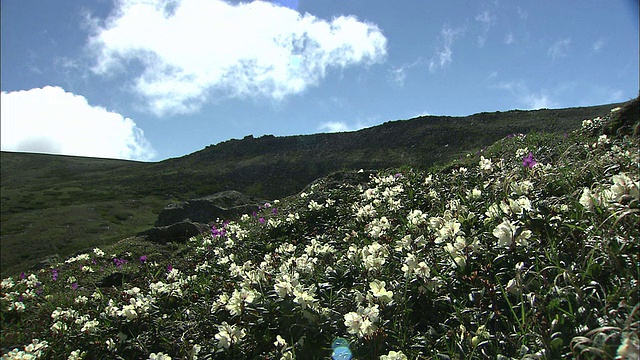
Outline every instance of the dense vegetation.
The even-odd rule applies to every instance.
[[[423,171],[436,164],[443,164],[489,145],[511,133],[547,132],[561,134],[578,128],[582,120],[606,115],[614,105],[567,109],[484,113],[463,117],[443,117],[427,116],[404,121],[395,121],[356,132],[282,137],[267,136],[226,141],[184,157],[153,163],[47,155],[2,152],[0,160],[1,213],[0,271],[2,276],[14,275],[39,263],[51,263],[88,248],[107,245],[152,227],[159,211],[170,202],[208,195],[225,190],[237,190],[257,198],[270,199],[279,198],[298,192],[314,180],[335,171],[353,169],[381,169],[406,166]]]
[[[582,122],[581,129],[563,135],[536,132],[509,134],[485,149],[428,172],[408,166],[393,170],[336,173],[315,182],[304,192],[269,203],[235,221],[213,223],[212,231],[182,244],[155,245],[133,238],[82,253],[37,271],[2,280],[2,347],[9,358],[29,354],[43,358],[253,359],[258,358],[304,359],[336,357],[365,359],[468,358],[531,359],[575,357],[589,359],[637,359],[639,350],[640,303],[638,297],[640,218],[638,116],[627,130],[622,128],[619,114],[627,114],[627,108]]]

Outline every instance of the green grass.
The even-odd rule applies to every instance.
[[[41,358],[67,358],[74,350],[88,358],[157,358],[160,354],[176,358],[252,359],[259,358],[330,358],[334,339],[344,338],[355,359],[401,358],[480,359],[565,358],[610,359],[637,351],[640,313],[638,293],[640,218],[638,139],[633,137],[598,137],[608,117],[567,135],[536,133],[503,138],[484,150],[425,172],[407,165],[401,169],[366,173],[335,174],[317,181],[303,192],[271,203],[254,216],[247,215],[236,221],[216,224],[217,232],[193,238],[185,244],[155,245],[133,237],[34,272],[2,281],[2,349],[35,352],[34,342],[39,345]],[[529,152],[537,164],[532,167],[522,165]]]

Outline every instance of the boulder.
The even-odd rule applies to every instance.
[[[145,236],[151,241],[164,244],[170,242],[185,242],[190,238],[209,230],[209,225],[206,224],[188,221],[183,221],[167,226],[157,226],[138,234],[138,235]]]
[[[206,197],[188,200],[183,202],[175,203],[170,204],[161,211],[155,224],[156,227],[163,227],[186,221],[197,223],[209,223],[219,219],[229,219],[256,210],[260,202],[237,191],[230,190],[214,194]]]

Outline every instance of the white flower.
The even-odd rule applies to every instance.
[[[81,332],[87,332],[87,333],[91,332],[96,328],[98,327],[99,323],[99,321],[97,320],[90,320],[86,322],[82,325]]]
[[[437,244],[441,243],[448,239],[453,239],[457,235],[464,233],[460,230],[462,224],[455,220],[449,220],[444,223],[442,227],[438,231],[438,235],[435,241],[436,245]]]
[[[617,350],[617,355],[616,359],[627,360],[637,360],[640,356],[640,342],[639,344],[637,333],[626,333],[624,339]]]
[[[239,290],[235,289],[233,293],[225,307],[233,316],[241,314],[246,305],[244,304],[250,304],[254,301],[258,294],[253,290],[249,288],[244,287]]]
[[[602,134],[604,135],[600,135],[597,142],[597,146],[603,146],[610,143],[610,141],[607,136],[606,134]]]
[[[529,193],[533,188],[533,186],[532,182],[528,180],[523,180],[525,181],[517,181],[515,182],[510,184],[510,188],[512,193],[516,195],[525,195]]]
[[[302,286],[298,286],[293,289],[294,302],[300,305],[303,310],[307,308],[312,308],[312,309],[316,308],[315,303],[318,301],[314,297],[312,293],[304,290]]]
[[[387,248],[377,242],[373,242],[371,245],[367,245],[360,251],[362,260],[364,265],[367,270],[371,270],[380,269],[386,261],[386,257],[390,254]]]
[[[86,354],[86,352],[82,352],[82,351],[78,349],[71,352],[68,358],[68,360],[78,360],[83,358]]]
[[[93,250],[94,254],[98,257],[104,257],[105,254],[102,250],[98,248],[94,248]]]
[[[585,187],[582,192],[579,202],[587,211],[593,211],[594,207],[594,202],[595,196],[591,193],[590,189]]]
[[[491,159],[487,159],[483,157],[485,156],[481,156],[479,163],[480,170],[485,172],[490,173],[493,169],[492,163]]]
[[[276,337],[276,341],[274,342],[274,346],[279,347],[286,347],[287,345],[286,341],[281,337],[283,336],[277,335]]]
[[[217,326],[219,331],[214,337],[218,342],[218,347],[227,349],[233,344],[237,343],[243,339],[246,334],[246,330],[235,325],[230,325],[226,322],[221,323],[223,324]]]
[[[531,212],[533,209],[530,202],[530,200],[526,197],[523,196],[516,200],[510,199],[508,199],[509,203],[509,208],[513,214],[522,214],[525,210]]]
[[[493,235],[498,239],[498,247],[509,247],[512,245],[515,235],[515,233],[518,227],[512,224],[508,219],[504,219],[502,223],[497,226],[493,231]]]
[[[395,249],[397,251],[401,251],[404,249],[409,250],[413,241],[413,240],[410,235],[406,235],[400,239],[399,238],[396,242]]]
[[[15,283],[11,277],[3,279],[0,285],[0,288],[5,289],[9,289],[15,286]]]
[[[362,316],[355,312],[351,312],[344,315],[344,323],[346,327],[347,325],[347,332],[351,334],[358,334],[360,331],[361,326],[363,321]]]
[[[382,360],[406,360],[408,359],[406,355],[401,351],[395,352],[397,351],[391,351],[386,355],[381,355],[379,359]]]
[[[512,246],[514,242],[518,246],[526,246],[529,244],[529,240],[533,233],[529,230],[525,230],[521,232],[518,236],[515,235],[519,227],[511,223],[508,219],[504,219],[502,223],[497,226],[493,231],[493,235],[498,239],[498,247],[508,247]]]
[[[379,238],[386,233],[386,232],[390,227],[390,223],[388,219],[384,216],[379,219],[374,219],[367,227],[367,232],[371,237],[375,238]]]
[[[105,343],[107,347],[108,350],[113,351],[116,349],[117,345],[115,341],[113,339],[109,338],[110,339],[107,339]]]
[[[613,195],[613,201],[619,201],[623,195],[629,195],[636,200],[640,199],[640,183],[631,179],[631,178],[624,173],[620,173],[620,174],[612,176],[612,180],[613,184],[611,187],[611,191]]]
[[[473,189],[467,192],[467,196],[469,199],[476,200],[480,198],[482,194],[482,192],[480,189],[476,188]]]
[[[426,223],[426,214],[425,214],[420,210],[413,210],[408,214],[407,218],[410,225],[415,226],[419,226],[425,223]]]
[[[385,289],[385,281],[374,280],[369,284],[372,295],[379,300],[384,303],[390,303],[393,298],[393,292]]]
[[[322,205],[318,203],[314,200],[311,200],[308,206],[309,209],[313,211],[319,210],[323,208],[323,205]]]
[[[430,275],[430,269],[428,265],[423,261],[421,261],[421,262],[417,264],[416,271],[415,269],[416,274],[424,278],[428,278]]]
[[[377,329],[375,323],[378,319],[379,315],[378,305],[375,305],[364,308],[360,306],[356,312],[351,312],[344,315],[344,323],[347,328],[348,333],[362,337],[373,334]]]
[[[157,353],[151,353],[149,356],[149,360],[171,360],[171,357],[168,355],[166,355],[161,352]]]

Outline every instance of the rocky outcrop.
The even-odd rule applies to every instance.
[[[185,242],[190,238],[209,230],[209,226],[208,224],[186,221],[182,221],[168,226],[157,226],[138,234],[146,237],[151,241],[164,244],[170,242]]]
[[[230,190],[218,193],[202,198],[188,200],[183,202],[170,204],[161,211],[155,224],[156,227],[160,227],[172,225],[180,222],[187,221],[198,223],[209,223],[218,219],[229,219],[246,213],[250,213],[256,210],[260,202],[237,191]]]
[[[154,227],[138,234],[152,241],[160,243],[177,242],[185,242],[190,238],[210,230],[208,224],[218,219],[230,219],[256,210],[261,202],[236,191],[225,191],[209,196],[170,204],[160,212]]]

